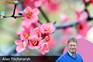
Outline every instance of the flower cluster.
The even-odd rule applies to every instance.
[[[52,23],[45,23],[40,25],[40,24],[36,27],[32,29],[32,24],[35,23],[33,24],[38,23],[38,18],[39,10],[37,8],[31,9],[30,7],[26,7],[24,10],[24,12],[22,16],[24,19],[24,21],[22,23],[23,30],[17,33],[20,38],[20,40],[16,40],[15,43],[17,45],[16,50],[17,52],[21,52],[25,50],[27,46],[29,49],[39,49],[42,54],[44,54],[48,52],[49,50],[49,42],[47,41],[51,40],[51,38],[50,34],[54,32],[55,30],[55,28]]]
[[[60,2],[56,0],[24,0],[23,3],[24,7],[25,7],[29,6],[33,8],[40,7],[42,5],[43,5],[45,10],[49,12],[54,12],[58,10],[60,5]]]

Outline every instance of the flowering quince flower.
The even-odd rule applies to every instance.
[[[56,39],[49,35],[44,38],[47,43],[48,43],[49,47],[50,48],[55,46]]]
[[[93,4],[93,0],[90,0],[90,3]]]
[[[45,53],[49,52],[49,46],[47,42],[46,43],[42,43],[39,48],[40,52],[44,55]]]
[[[82,22],[77,25],[78,33],[82,35],[84,38],[86,36],[88,31],[90,28],[90,26],[87,21],[84,21]]]
[[[40,30],[42,34],[49,34],[54,32],[55,30],[55,28],[52,23],[45,23],[41,25]]]
[[[35,7],[40,7],[42,3],[42,0],[36,0],[34,3]]]
[[[40,23],[36,22],[34,23],[30,23],[30,21],[23,21],[22,24],[23,28],[26,29],[32,29],[30,28],[34,29],[38,26],[40,26]]]
[[[60,3],[59,1],[53,0],[43,0],[44,4],[45,11],[46,10],[49,12],[55,12],[59,9]]]
[[[34,29],[39,26],[42,25],[38,22],[34,22],[36,23],[32,23],[30,27],[33,29]]]
[[[32,21],[23,21],[22,23],[22,27],[25,29],[30,29],[31,27],[31,23],[30,22]]]
[[[36,27],[33,31],[33,33],[39,37],[41,37],[42,34],[40,30],[40,27]]]
[[[50,35],[47,35],[44,37],[45,41],[49,41],[50,39]]]
[[[86,20],[88,17],[87,13],[85,11],[77,12],[79,11],[76,12],[77,16],[77,20],[80,21],[82,20],[82,22],[81,22],[77,25],[78,33],[84,37],[85,37],[90,27],[90,26]],[[85,21],[84,22],[84,20],[85,20]],[[85,25],[86,25],[86,26],[85,27]]]
[[[60,19],[62,22],[67,22],[69,18],[68,17],[67,15],[63,14],[61,14]]]
[[[24,0],[23,3],[23,4],[25,7],[29,6],[33,8],[40,7],[42,3],[42,0]]]
[[[20,52],[24,51],[28,43],[27,41],[20,40],[16,40],[15,42],[16,46],[17,44],[16,51],[20,53]]]
[[[28,47],[31,49],[38,49],[41,42],[41,38],[40,38],[36,35],[32,35],[31,37],[30,35],[29,44],[28,42]]]
[[[51,40],[50,39],[50,35],[45,33],[42,33],[40,29],[41,26],[37,27],[33,30],[33,33],[39,37],[42,37],[40,38],[45,39],[45,41]]]
[[[82,0],[84,4],[85,3],[90,1],[91,4],[91,1],[93,1],[93,0],[87,0]]]
[[[86,4],[86,0],[82,0],[84,4],[85,2]]]
[[[30,23],[34,23],[38,21],[38,18],[39,10],[36,8],[33,9],[29,7],[26,7],[24,10],[23,17],[25,20],[25,21],[29,23],[28,21],[30,21]]]
[[[88,18],[88,14],[84,11],[78,12],[80,11],[76,11],[76,19],[80,21],[81,20],[86,20]]]
[[[74,31],[72,27],[67,27],[69,28],[60,29],[62,30],[62,34],[66,35],[67,34],[73,34],[73,30]]]
[[[61,29],[63,34],[65,35],[68,34],[72,34],[73,32],[73,28],[71,27],[66,27],[68,28]],[[63,14],[61,14],[60,19],[62,23],[67,23],[69,19],[69,17],[67,15]]]
[[[29,29],[25,29],[17,34],[20,36],[21,40],[28,40],[30,36],[31,31]]]

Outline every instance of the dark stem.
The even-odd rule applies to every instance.
[[[84,2],[84,7],[85,5],[84,10],[87,14],[88,16],[87,21],[93,20],[93,17],[91,18],[88,10],[87,9],[90,4],[90,1],[86,2]]]
[[[42,24],[42,21],[41,23],[39,19],[38,23]]]
[[[48,22],[50,22],[48,17],[47,16],[41,8],[40,6],[39,9],[43,16],[46,20]]]
[[[12,17],[16,16],[15,15],[15,13],[17,5],[16,3],[14,6],[13,14]]]
[[[12,17],[16,19],[17,18],[22,16],[3,16],[3,18],[7,18]]]
[[[63,24],[59,25],[55,25],[56,29],[62,29],[75,26],[80,23],[84,21],[92,21],[93,19],[93,17],[91,17],[87,20],[79,21],[76,22]]]
[[[55,25],[56,29],[64,29],[70,27],[72,27],[78,24],[79,23],[81,22],[79,20],[78,22],[68,23],[59,25]]]

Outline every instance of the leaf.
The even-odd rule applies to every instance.
[[[7,1],[9,2],[6,3],[11,4],[16,4],[13,2]]]

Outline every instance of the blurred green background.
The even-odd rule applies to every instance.
[[[4,56],[8,55],[6,56],[11,55],[20,55],[18,56],[22,55],[26,56],[30,55],[28,56],[34,55],[38,55],[41,53],[37,50],[33,50],[27,49],[21,53],[17,53],[15,50],[16,45],[15,44],[15,40],[18,39],[18,35],[17,37],[16,33],[21,30],[21,22],[24,20],[21,18],[16,18],[18,19],[10,18],[0,18],[0,56],[2,56],[6,55]],[[65,14],[68,15],[69,19],[68,23],[70,23],[74,21],[76,21],[76,17],[75,10],[76,10],[80,11],[84,9],[84,5],[82,1],[83,0],[61,0],[60,5],[60,7],[58,11],[54,13],[50,13],[46,12],[44,8],[43,7],[42,5],[43,12],[44,11],[50,20],[51,22],[55,22],[56,20],[56,25],[63,24],[65,24],[60,21],[60,16],[61,14]],[[64,49],[65,45],[66,44],[62,44],[61,39],[63,35],[62,30],[59,29],[55,31],[52,35],[56,40],[55,45],[54,47],[50,49],[50,51],[46,54],[49,55],[53,55],[51,56],[58,55],[59,55],[63,53],[64,52],[59,52],[64,50],[61,49]],[[8,16],[12,14],[13,10],[13,7],[15,6],[11,5],[9,6],[6,2],[6,0],[0,0],[0,12],[3,11],[5,11],[5,14]],[[93,9],[92,11],[93,6],[91,4],[88,8],[90,15],[91,16],[93,16]],[[39,18],[42,23],[45,23],[46,21],[42,15],[43,14],[39,14]],[[72,36],[76,36],[77,32],[73,27],[73,31]],[[91,20],[90,24],[91,26],[93,22]],[[72,35],[66,35],[69,37]]]

